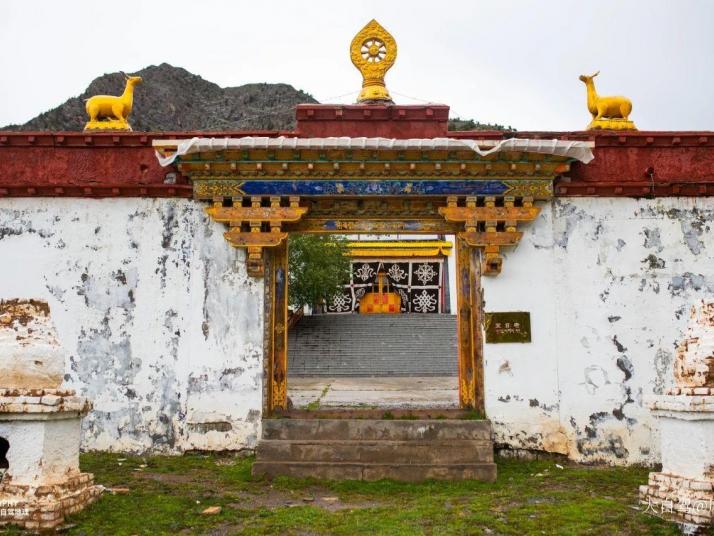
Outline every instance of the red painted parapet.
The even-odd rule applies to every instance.
[[[278,136],[295,134],[272,131],[246,131],[242,132],[169,132],[151,133],[133,132],[99,133],[67,132],[0,132],[0,197],[50,196],[111,197],[190,197],[192,191],[187,179],[181,176],[174,166],[164,168],[159,165],[152,144],[153,139],[182,139],[196,136],[211,137]]]
[[[139,133],[103,134],[61,133],[21,133],[0,133],[0,195],[66,195],[68,191],[77,188],[87,188],[85,195],[95,196],[95,188],[100,186],[119,187],[136,186],[151,187],[156,194],[167,182],[182,184],[174,170],[160,168],[151,148],[152,136]]]
[[[654,196],[714,196],[714,132],[529,132],[507,133],[495,131],[445,132],[448,107],[437,105],[409,107],[401,106],[336,106],[302,105],[298,107],[298,118],[305,114],[308,119],[299,119],[300,136],[333,136],[440,137],[479,139],[500,139],[507,135],[530,138],[595,141],[594,160],[586,165],[574,161],[568,177],[558,179],[555,190],[557,196],[647,197]],[[236,132],[85,133],[79,132],[0,132],[0,197],[50,196],[113,197],[191,197],[191,187],[174,167],[160,168],[151,145],[153,139],[181,139],[194,137],[297,136],[297,132],[259,131]],[[335,115],[339,109],[343,111],[342,117]]]
[[[714,132],[635,132],[631,133],[609,133],[596,135],[595,159],[586,166],[573,164],[569,178],[570,182],[563,181],[556,186],[557,195],[648,196],[697,196],[714,195]]]
[[[379,137],[401,139],[447,137],[449,106],[439,104],[419,105],[344,105],[298,104],[296,110],[298,137]]]
[[[639,131],[627,132],[600,131],[552,132],[527,132],[507,133],[492,131],[472,131],[468,132],[449,132],[449,137],[473,139],[501,139],[505,135],[527,138],[584,141],[595,141],[594,160],[587,165],[579,162],[572,163],[568,176],[560,178],[556,184],[555,192],[557,196],[647,197],[652,196],[714,196],[714,132],[666,132],[662,131],[654,132]]]

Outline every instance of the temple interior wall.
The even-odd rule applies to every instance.
[[[714,198],[678,198],[639,200],[624,198],[559,198],[544,206],[539,218],[525,229],[524,238],[516,249],[505,253],[503,272],[496,278],[483,278],[486,311],[531,311],[532,344],[485,344],[487,412],[494,423],[497,441],[517,448],[532,448],[560,452],[580,461],[604,461],[610,463],[651,463],[659,460],[657,425],[642,401],[644,394],[660,394],[673,383],[672,368],[675,346],[683,335],[691,305],[714,294]]]
[[[348,239],[354,240],[437,240],[442,238],[454,244],[455,238],[453,234],[442,235],[434,234],[424,234],[420,235],[408,234],[391,234],[387,235],[383,234],[357,234],[353,235],[347,235]],[[448,265],[448,284],[449,290],[448,297],[451,314],[456,314],[457,295],[456,274],[456,254],[452,251],[445,259],[445,265]]]
[[[196,201],[175,199],[0,199],[0,298],[46,298],[67,357],[65,384],[93,400],[94,408],[83,422],[83,449],[176,452],[192,449],[253,448],[259,435],[262,400],[263,282],[246,276],[243,253],[226,245],[222,226],[211,222]],[[617,463],[652,462],[659,459],[656,425],[641,401],[644,394],[659,393],[672,382],[673,348],[684,330],[690,305],[714,293],[714,199],[663,198],[654,200],[571,198],[546,203],[538,220],[524,227],[525,237],[516,249],[506,252],[503,273],[483,281],[487,311],[531,311],[532,344],[490,344],[485,346],[487,411],[494,423],[498,442],[517,448],[532,448],[564,453],[577,460]]]

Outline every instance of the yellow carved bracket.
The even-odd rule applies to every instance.
[[[458,233],[459,238],[463,239],[465,243],[472,247],[478,247],[483,249],[482,263],[482,273],[486,275],[495,275],[501,272],[503,259],[500,253],[500,247],[517,245],[522,237],[522,233],[516,230],[517,222],[532,221],[539,215],[540,208],[533,206],[532,197],[523,197],[520,202],[521,206],[515,206],[516,199],[512,196],[504,196],[502,200],[502,206],[496,206],[496,197],[488,196],[480,204],[476,197],[466,197],[464,206],[460,206],[457,197],[448,197],[447,206],[439,208],[439,212],[447,221],[464,223],[465,232]]]
[[[281,206],[282,199],[278,196],[270,196],[269,201],[269,206],[264,206],[263,199],[259,196],[254,196],[250,198],[250,206],[243,206],[243,197],[232,197],[228,199],[221,197],[215,197],[213,206],[206,208],[206,212],[214,221],[227,224],[232,228],[224,234],[225,239],[235,248],[245,248],[247,252],[246,262],[248,274],[254,277],[264,277],[263,248],[273,248],[282,244],[287,239],[287,232],[282,231],[282,224],[299,221],[309,209],[299,206],[299,197],[293,196],[288,197],[288,206]],[[223,206],[225,201],[233,206]]]

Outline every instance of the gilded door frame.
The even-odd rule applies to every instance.
[[[459,402],[461,409],[471,409],[485,416],[485,407],[482,322],[481,253],[479,248],[471,246],[455,233],[457,288],[457,344]],[[265,368],[264,411],[268,417],[288,410],[287,394],[288,382],[288,335],[287,331],[288,303],[288,240],[284,240],[279,246],[269,249],[265,259]]]
[[[265,259],[265,302],[264,315],[265,335],[264,340],[265,362],[264,375],[268,379],[264,384],[264,410],[270,415],[276,410],[287,409],[287,356],[288,334],[287,329],[288,307],[288,241],[284,240],[279,246],[270,249]]]

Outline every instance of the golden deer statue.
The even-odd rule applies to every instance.
[[[138,76],[128,76],[123,73],[125,77],[126,81],[124,92],[119,96],[99,95],[89,98],[86,102],[86,111],[89,116],[89,121],[85,126],[85,130],[132,130],[128,122],[128,117],[132,110],[133,104],[133,96],[134,86],[142,82],[142,78]]]
[[[580,80],[585,83],[587,90],[587,107],[593,118],[587,129],[637,130],[633,122],[628,119],[632,109],[632,104],[631,100],[623,96],[599,96],[596,91],[593,80],[599,73],[599,71],[590,76],[584,75],[579,76]]]

